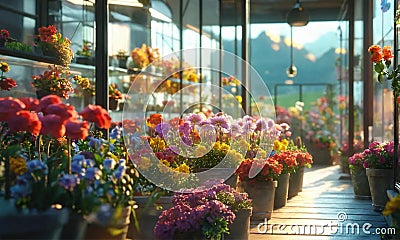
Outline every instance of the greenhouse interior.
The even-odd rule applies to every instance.
[[[400,239],[400,193],[399,140],[400,69],[399,44],[400,11],[396,0],[30,0],[0,1],[0,72],[0,239],[211,239],[215,240],[302,239]]]

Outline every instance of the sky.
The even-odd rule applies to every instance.
[[[339,23],[335,21],[331,22],[311,22],[307,25],[303,27],[293,27],[293,41],[298,44],[302,44],[303,45],[307,43],[313,42],[323,35],[327,32],[336,31],[338,32]],[[251,38],[257,37],[260,33],[265,31],[268,32],[269,36],[284,36],[290,38],[290,27],[287,23],[281,24],[252,24],[251,30],[251,34],[252,34]]]

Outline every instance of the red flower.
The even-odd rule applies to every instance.
[[[64,125],[64,120],[58,115],[52,114],[51,114],[44,116],[40,117],[41,123],[42,121],[42,127],[40,133],[44,135],[50,135],[56,138],[59,138],[64,136],[66,131],[66,127]]]
[[[62,103],[62,101],[60,97],[56,95],[49,95],[40,99],[39,106],[41,110],[42,111],[46,109],[48,105],[60,103]]]
[[[31,133],[34,135],[38,135],[40,132],[42,124],[38,117],[37,113],[28,111],[26,110],[22,110],[18,112],[8,120],[8,127],[9,127],[11,131],[15,132],[22,131],[26,131]]]
[[[386,61],[390,61],[393,57],[392,50],[391,52],[391,47],[389,46],[384,46],[382,51],[383,55],[383,59]]]
[[[5,78],[5,79],[0,80],[0,88],[1,90],[5,90],[9,91],[12,88],[16,87],[17,85],[15,81],[13,79],[9,78]]]
[[[10,117],[14,116],[16,112],[17,112],[24,109],[25,108],[25,104],[21,101],[17,99],[14,99],[10,97],[5,97],[7,98],[0,98],[0,121],[8,121]]]
[[[70,120],[65,124],[66,130],[66,136],[72,139],[73,140],[85,139],[88,135],[89,123],[85,121],[81,122],[81,121],[74,120]]]
[[[29,97],[25,97],[27,98],[19,98],[20,101],[24,103],[26,107],[24,108],[27,110],[38,112],[40,111],[39,104],[39,100],[35,98]]]
[[[78,115],[76,111],[75,110],[74,106],[68,104],[60,103],[55,103],[57,104],[52,104],[47,106],[43,111],[46,115],[49,114],[54,114],[60,116],[62,121],[66,121],[72,119],[76,119]]]
[[[4,39],[7,40],[10,36],[9,32],[5,29],[1,29],[0,32],[0,39]]]
[[[111,126],[111,118],[106,110],[100,106],[96,105],[89,104],[84,110],[79,113],[83,118],[84,120],[95,123],[99,128],[109,129]]]
[[[154,128],[160,123],[161,123],[163,118],[161,114],[154,113],[156,114],[151,114],[149,118],[146,121],[147,126],[151,127],[149,128]]]

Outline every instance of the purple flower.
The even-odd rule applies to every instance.
[[[171,128],[171,125],[170,124],[165,122],[160,122],[162,123],[157,124],[155,128],[155,130],[161,138],[168,133]]]
[[[194,125],[201,123],[204,119],[203,118],[200,114],[190,113],[186,116],[185,121],[189,121],[190,122]]]
[[[222,116],[217,116],[213,117],[209,119],[211,124],[215,126],[223,128],[228,130],[229,129],[229,125],[227,120],[226,117]]]
[[[190,122],[187,121],[182,124],[184,125],[179,126],[179,132],[183,134],[183,136],[189,136],[192,130],[192,127]]]
[[[263,131],[267,129],[267,123],[263,118],[259,118],[256,122],[256,126],[255,131]]]

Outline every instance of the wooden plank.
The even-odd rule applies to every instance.
[[[382,216],[381,213],[374,211],[371,206],[371,208],[361,208],[362,210],[351,208],[344,207],[332,208],[313,208],[309,207],[307,208],[303,208],[290,206],[286,206],[279,209],[274,210],[273,214],[278,213],[295,213],[293,212],[300,213],[307,213],[305,214],[312,213],[328,213],[326,214],[332,213],[336,213],[336,214],[341,211],[342,211],[348,214],[355,215],[373,215]]]
[[[306,214],[302,213],[296,213],[298,212],[292,213],[278,213],[274,212],[273,214],[273,218],[276,219],[322,219],[333,220],[337,220],[338,214],[339,213],[323,213],[319,214],[311,213]],[[350,220],[363,220],[368,219],[369,223],[371,221],[385,221],[385,218],[381,215],[358,215],[346,214],[347,219]]]

